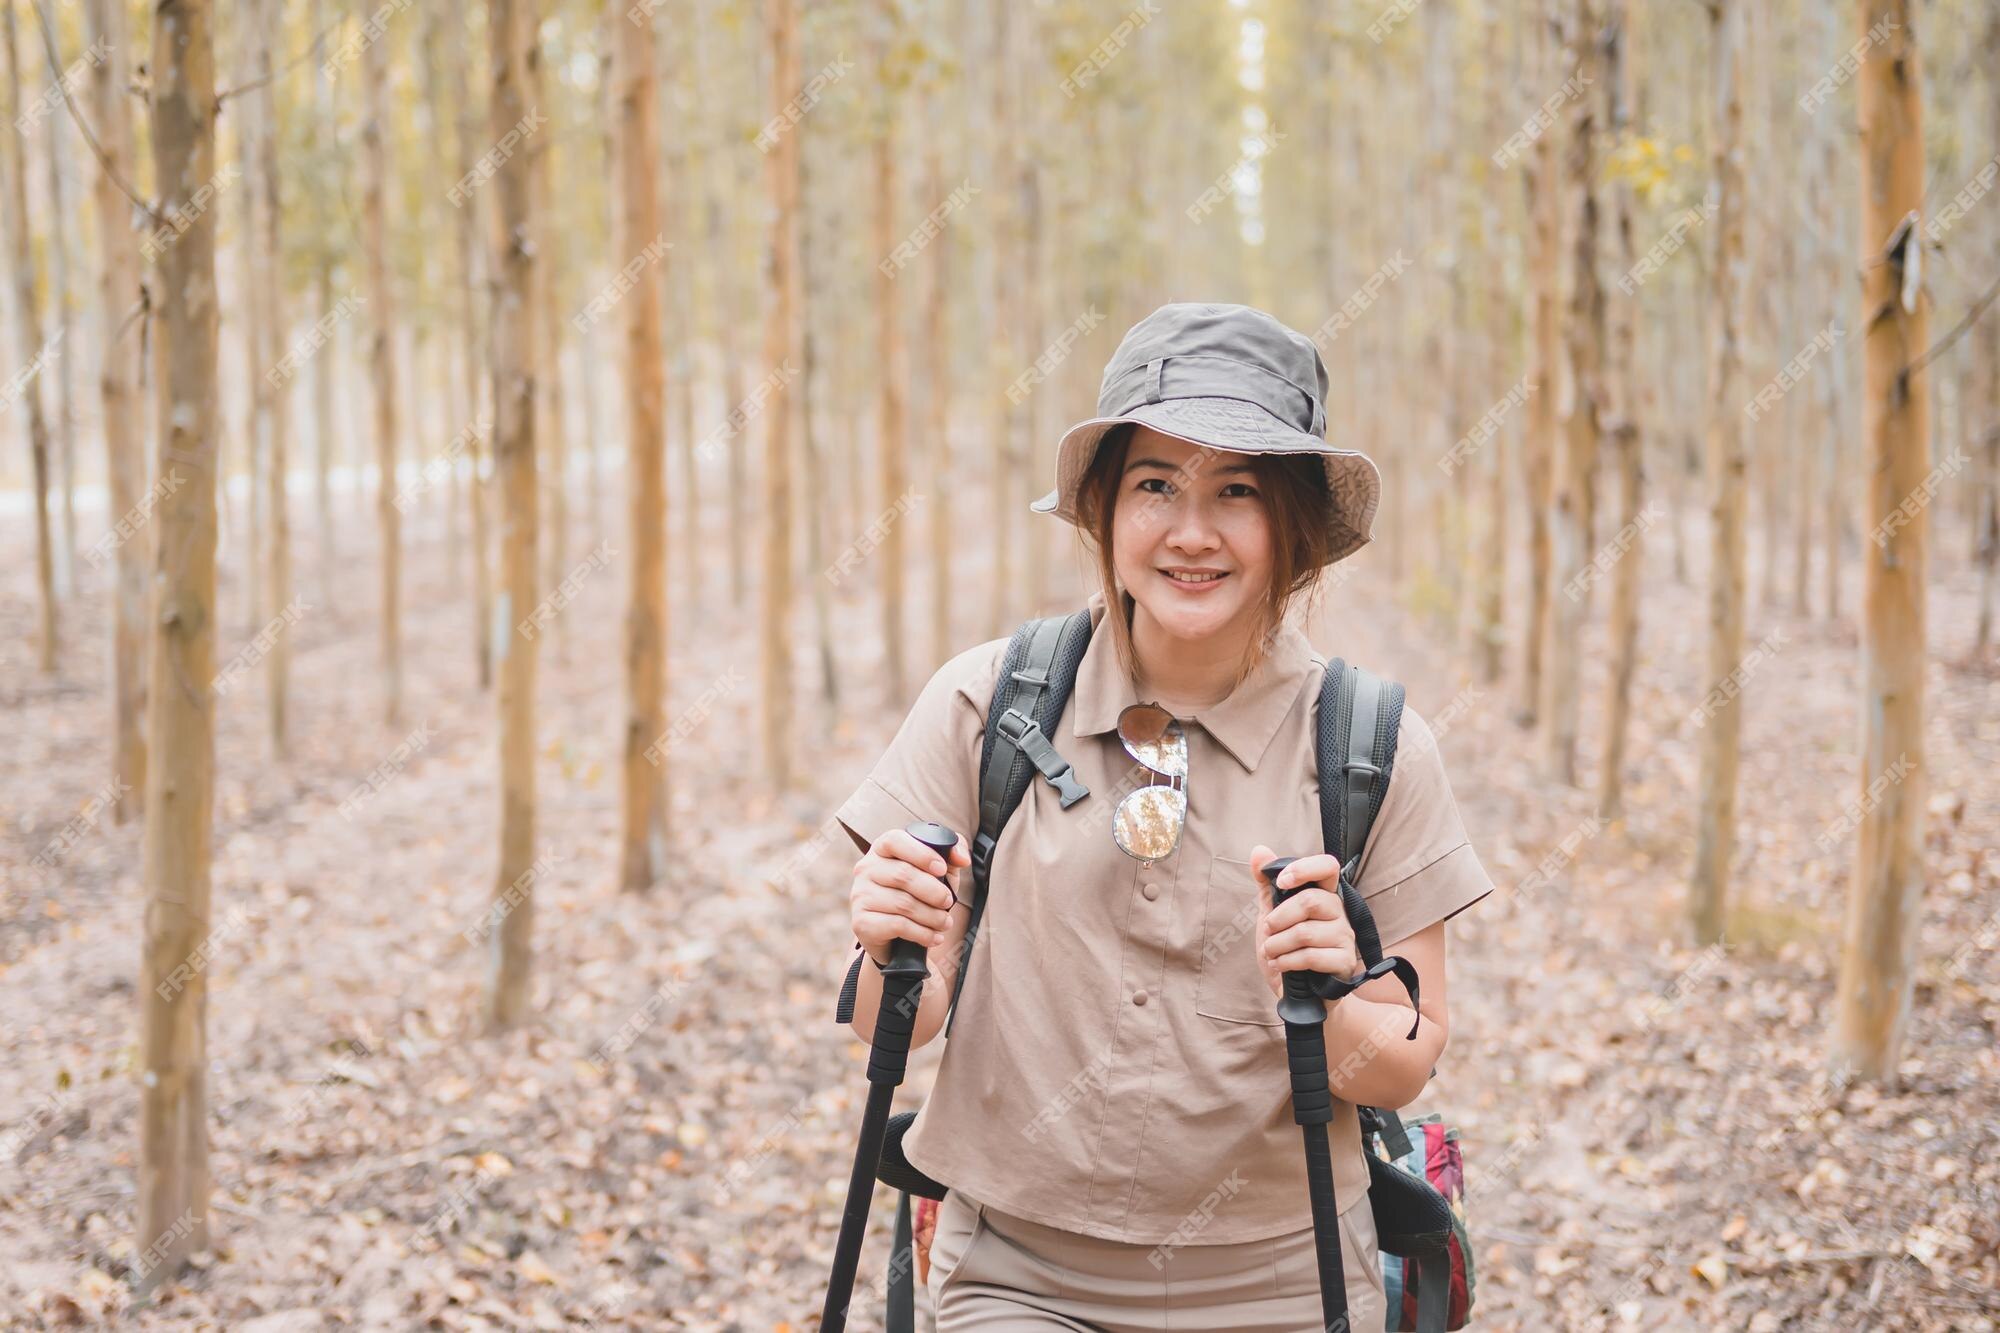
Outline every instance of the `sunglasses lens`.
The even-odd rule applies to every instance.
[[[1141,860],[1157,860],[1171,854],[1177,844],[1186,817],[1186,795],[1183,789],[1161,786],[1148,786],[1132,793],[1121,802],[1113,816],[1114,837],[1123,851]]]
[[[1171,777],[1186,777],[1188,773],[1188,750],[1186,736],[1179,721],[1157,705],[1139,704],[1127,708],[1119,716],[1118,734],[1129,754],[1138,762],[1155,771]]]

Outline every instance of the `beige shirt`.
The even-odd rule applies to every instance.
[[[1288,624],[1263,664],[1221,703],[1189,718],[1188,821],[1174,854],[1146,866],[1115,846],[1109,822],[1118,798],[1149,780],[1119,744],[1116,717],[1137,696],[1106,629],[1093,635],[1053,742],[1091,794],[1064,811],[1052,786],[1037,776],[1000,837],[987,902],[934,1086],[903,1146],[911,1162],[935,1179],[1004,1211],[1056,1228],[1129,1243],[1230,1243],[1272,1237],[1312,1225],[1300,1130],[1293,1120],[1283,1026],[1255,954],[1255,924],[1263,908],[1248,858],[1260,841],[1286,856],[1323,851],[1314,741],[1324,657]],[[978,770],[985,716],[1008,639],[997,638],[957,655],[933,675],[880,760],[836,814],[862,850],[888,829],[933,819],[971,839],[978,826]],[[1364,846],[1357,883],[1388,946],[1471,905],[1494,887],[1469,843],[1429,727],[1406,704],[1390,787]],[[1341,1211],[1362,1199],[1368,1184],[1354,1106],[1338,1101],[1330,1135]],[[1094,627],[1106,612],[1102,592],[1089,598]]]

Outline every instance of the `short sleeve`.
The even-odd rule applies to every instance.
[[[1355,883],[1373,914],[1384,949],[1458,913],[1493,891],[1493,884],[1467,837],[1433,732],[1421,716],[1405,704],[1389,786],[1365,844]]]
[[[862,782],[837,808],[836,817],[860,850],[865,851],[881,833],[919,821],[939,821],[971,841],[978,826],[978,771],[986,713],[1009,639],[1000,637],[964,651],[941,666],[923,688],[895,735]]]

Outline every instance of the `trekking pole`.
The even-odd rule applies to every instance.
[[[1347,1308],[1332,1163],[1327,1127],[1334,1115],[1324,1032],[1327,1003],[1316,990],[1317,973],[1296,970],[1283,973],[1283,995],[1276,1009],[1285,1026],[1295,1122],[1302,1127],[1320,1286],[1322,1329],[1329,1333],[1348,1333]],[[1280,872],[1298,858],[1282,856],[1267,863],[1260,872],[1271,882],[1274,908],[1304,888],[1280,889],[1275,882]]]
[[[882,969],[882,992],[875,1022],[867,1076],[870,1086],[821,1320],[821,1333],[840,1333],[844,1328],[895,1087],[903,1081],[916,1016],[927,971],[925,947],[916,941],[900,938],[892,941],[890,962]],[[905,830],[947,862],[959,839],[954,831],[931,821],[909,824]]]

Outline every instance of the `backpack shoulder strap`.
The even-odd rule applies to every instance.
[[[1341,893],[1364,965],[1372,967],[1382,960],[1381,942],[1373,918],[1356,885],[1360,856],[1391,779],[1404,699],[1403,686],[1336,657],[1327,665],[1322,682],[1316,744],[1324,846],[1341,860]]]
[[[1084,608],[1065,616],[1030,619],[1014,631],[988,709],[980,766],[980,826],[971,841],[971,916],[960,950],[945,1035],[949,1038],[971,953],[981,924],[998,838],[1037,773],[1055,787],[1065,810],[1089,794],[1050,740],[1067,705],[1092,632],[1090,611]]]
[[[1401,957],[1384,958],[1378,928],[1357,884],[1359,858],[1390,783],[1404,699],[1402,686],[1337,658],[1329,663],[1323,677],[1316,742],[1324,845],[1341,860],[1340,893],[1364,968],[1355,978],[1320,977],[1315,988],[1324,999],[1338,999],[1371,980],[1393,975],[1404,985],[1414,1010],[1419,1000],[1419,977],[1413,965]],[[1419,1030],[1415,1013],[1409,1035]]]
[[[983,914],[986,890],[999,835],[1037,772],[1058,789],[1064,809],[1088,795],[1088,790],[1050,741],[1073,690],[1076,673],[1091,636],[1090,612],[1087,607],[1067,616],[1029,619],[1015,630],[1004,653],[986,716],[979,772],[980,822],[971,839],[971,915],[953,983],[951,1015],[955,1014],[964,974]],[[863,954],[856,953],[836,1002],[836,1023],[851,1023]]]

